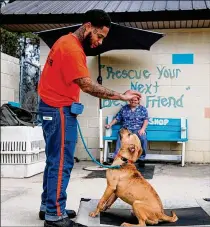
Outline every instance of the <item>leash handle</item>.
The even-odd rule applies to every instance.
[[[112,169],[119,169],[120,167],[119,165],[113,166],[107,166],[100,163],[95,159],[89,151],[84,140],[81,130],[80,125],[78,120],[77,119],[77,124],[81,138],[84,145],[85,149],[92,160],[94,162],[98,165],[105,168]]]

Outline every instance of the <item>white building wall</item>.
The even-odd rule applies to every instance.
[[[1,106],[3,103],[7,103],[9,101],[19,102],[19,86],[20,70],[19,59],[13,57],[8,55],[1,52],[0,54],[1,68]]]

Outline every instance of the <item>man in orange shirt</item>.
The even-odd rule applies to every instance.
[[[130,100],[136,96],[140,96],[139,92],[129,90],[122,94],[106,88],[96,83],[91,80],[87,66],[84,50],[85,44],[94,49],[101,44],[109,31],[111,24],[111,20],[107,13],[101,10],[91,10],[85,13],[83,23],[81,27],[73,33],[63,36],[57,40],[51,49],[44,67],[39,83],[38,91],[40,96],[39,112],[41,113],[42,121],[42,125],[46,146],[46,165],[43,180],[43,189],[41,205],[39,215],[40,219],[45,220],[44,227],[66,227],[75,226],[74,222],[69,219],[75,217],[76,213],[71,210],[66,210],[66,190],[74,163],[74,155],[77,138],[77,125],[76,116],[70,112],[70,107],[73,102],[79,102],[80,88],[84,92],[96,97],[117,100]]]

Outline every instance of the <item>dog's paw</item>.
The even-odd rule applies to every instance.
[[[132,216],[136,216],[133,210],[133,208],[130,212]]]
[[[90,211],[89,216],[95,218],[97,216],[95,212],[91,212]]]
[[[121,226],[125,227],[129,227],[134,225],[127,223],[125,222],[121,224]]]

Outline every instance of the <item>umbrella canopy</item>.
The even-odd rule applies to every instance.
[[[151,46],[161,38],[165,35],[164,34],[145,30],[128,27],[119,25],[115,23],[112,23],[111,28],[109,32],[102,45],[96,48],[87,48],[84,50],[87,56],[95,56],[111,50],[136,49],[150,50]],[[62,36],[75,31],[82,25],[80,24],[73,26],[50,30],[39,32],[37,33],[42,40],[51,48],[57,39],[58,39]]]

